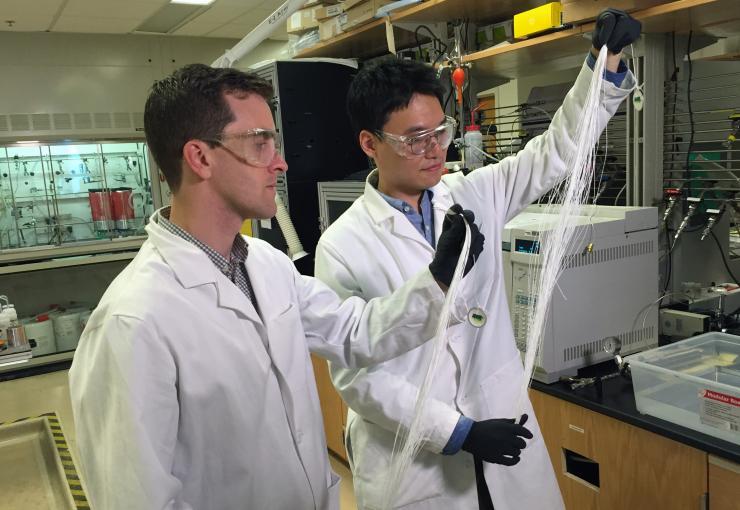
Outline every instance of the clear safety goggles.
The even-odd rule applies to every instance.
[[[279,153],[280,149],[280,144],[279,137],[276,131],[267,129],[255,128],[241,133],[223,134],[218,138],[205,141],[217,144],[237,159],[244,163],[257,167],[268,167]]]
[[[376,133],[382,138],[388,141],[398,155],[408,159],[420,156],[438,146],[445,151],[448,148],[453,139],[457,124],[456,120],[446,115],[444,122],[438,127],[408,136],[395,135],[390,133],[381,132]]]

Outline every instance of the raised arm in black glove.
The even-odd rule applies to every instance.
[[[531,439],[534,435],[524,426],[529,416],[524,414],[518,424],[512,419],[493,419],[475,422],[472,426],[461,448],[486,462],[510,466],[517,464],[520,459],[521,450],[527,446],[523,438]]]
[[[629,45],[639,38],[641,31],[641,23],[625,12],[620,10],[609,8],[598,15],[592,37],[593,46],[596,50],[600,50],[605,43],[609,51],[615,54],[620,53],[624,47]]]
[[[459,204],[454,204],[447,212],[443,223],[442,232],[437,244],[435,255],[428,268],[437,281],[449,287],[465,240],[465,221],[470,226],[471,236],[471,242],[467,262],[465,267],[464,274],[468,273],[483,250],[484,237],[474,223],[475,217],[472,211],[463,209]]]

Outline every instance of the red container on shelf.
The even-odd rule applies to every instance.
[[[94,228],[97,232],[113,228],[113,217],[111,205],[110,192],[106,189],[88,189],[88,196]]]
[[[110,197],[112,208],[112,215],[115,222],[116,229],[121,230],[134,229],[134,221],[133,192],[132,188],[124,187],[111,189]]]

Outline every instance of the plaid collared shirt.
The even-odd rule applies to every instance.
[[[231,251],[229,260],[206,244],[202,242],[169,220],[170,207],[161,210],[159,225],[169,232],[182,238],[201,249],[221,272],[242,291],[253,304],[259,313],[258,306],[245,264],[248,253],[248,246],[242,235],[236,235]]]

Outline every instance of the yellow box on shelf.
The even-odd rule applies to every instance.
[[[562,12],[562,7],[560,2],[552,2],[542,6],[514,15],[514,38],[523,38],[562,26],[561,18]]]

